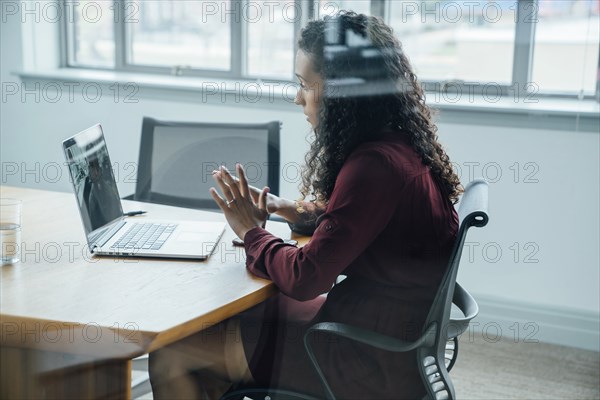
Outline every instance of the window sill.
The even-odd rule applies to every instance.
[[[116,84],[121,85],[134,84],[139,92],[143,95],[142,91],[149,90],[175,91],[183,95],[192,93],[195,99],[205,102],[216,100],[220,102],[226,96],[239,97],[239,102],[245,101],[255,103],[263,101],[272,102],[285,102],[293,104],[295,95],[296,85],[292,83],[280,82],[267,82],[252,80],[239,81],[216,78],[205,78],[164,75],[157,75],[134,72],[123,72],[77,68],[61,68],[52,70],[36,71],[19,71],[12,74],[19,76],[23,81],[68,82],[75,82],[96,84],[108,86]]]
[[[43,71],[20,71],[13,73],[26,82],[42,82],[58,84],[62,82],[74,82],[104,86],[133,84],[138,97],[159,97],[164,100],[193,101],[207,103],[219,103],[229,106],[252,106],[268,104],[281,108],[295,109],[294,100],[296,88],[295,83],[258,81],[248,80],[240,81],[211,78],[204,79],[195,77],[167,76],[138,73],[107,71],[88,69],[63,68]],[[432,93],[427,93],[427,104],[439,111],[438,122],[443,123],[457,123],[462,124],[508,126],[543,129],[600,132],[600,104],[594,100],[581,100],[549,97],[534,99],[504,97],[496,99],[486,99],[481,96]]]

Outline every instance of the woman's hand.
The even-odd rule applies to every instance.
[[[215,201],[223,211],[229,224],[239,238],[243,240],[246,233],[250,230],[258,226],[264,226],[269,214],[267,210],[267,196],[269,189],[268,187],[263,188],[257,196],[253,195],[248,185],[242,166],[238,163],[236,167],[239,179],[233,178],[227,169],[223,166],[217,171],[213,172],[213,177],[219,186],[223,194],[222,198],[214,187],[210,189],[210,193]]]
[[[273,214],[278,212],[281,207],[281,203],[283,202],[283,199],[269,192],[266,197],[266,208],[269,214]],[[251,185],[248,185],[249,192],[254,202],[258,205],[260,196],[263,190]],[[232,176],[232,179],[237,183],[239,182],[239,178]]]

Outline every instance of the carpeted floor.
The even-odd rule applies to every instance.
[[[561,346],[539,343],[515,343],[509,338],[503,338],[494,343],[484,340],[481,334],[474,333],[470,339],[467,333],[462,336],[459,342],[459,356],[451,375],[458,399],[462,400],[509,399],[528,400],[532,399],[555,400],[600,400],[600,353]],[[152,400],[152,394],[147,394],[137,399]]]
[[[571,399],[576,400],[591,399],[600,400],[600,353],[567,347],[540,343],[516,343],[510,338],[502,338],[496,343],[486,342],[481,334],[474,333],[471,339],[466,334],[461,337],[459,343],[459,356],[451,375],[458,399],[517,399],[521,400],[538,399]]]

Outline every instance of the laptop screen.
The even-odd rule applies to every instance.
[[[96,238],[103,233],[104,229],[99,232],[94,232],[116,220],[121,218],[123,214],[121,203],[112,168],[101,126],[98,124],[64,141],[63,146],[79,208],[89,243],[95,242],[92,237]]]

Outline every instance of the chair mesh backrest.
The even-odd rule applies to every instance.
[[[209,188],[215,185],[211,172],[224,164],[233,173],[237,162],[244,165],[249,184],[259,187],[269,186],[272,193],[279,194],[279,139],[280,123],[276,121],[264,124],[223,124],[172,122],[159,121],[145,117],[143,123],[135,200],[197,208],[218,208],[209,193]]]

